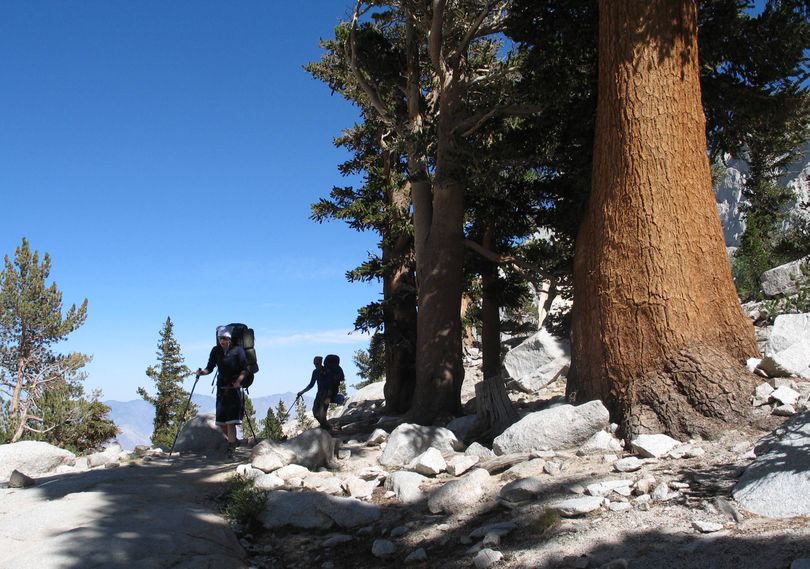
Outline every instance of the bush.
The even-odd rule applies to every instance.
[[[248,531],[260,524],[260,517],[266,507],[267,492],[255,488],[254,483],[251,479],[237,474],[228,479],[227,486],[222,498],[225,503],[223,507],[223,513],[228,521]]]

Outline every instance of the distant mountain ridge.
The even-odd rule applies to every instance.
[[[107,400],[103,402],[111,408],[109,415],[121,431],[117,437],[118,442],[124,450],[131,450],[138,445],[151,445],[150,438],[153,430],[154,410],[152,405],[141,399],[126,401]],[[282,394],[275,394],[267,396],[251,398],[256,414],[256,423],[254,427],[258,432],[270,406],[275,410],[279,401],[283,400],[287,408],[291,411],[297,393],[287,392]],[[192,400],[198,407],[200,413],[213,413],[215,409],[215,398],[209,395],[194,394]],[[313,401],[312,397],[303,396],[309,410]]]

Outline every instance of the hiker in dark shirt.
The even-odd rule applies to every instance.
[[[312,373],[310,383],[302,391],[298,392],[297,398],[299,398],[313,387],[317,382],[317,391],[312,411],[321,428],[331,432],[332,430],[327,421],[327,413],[328,407],[332,399],[332,389],[331,380],[322,364],[323,360],[322,356],[317,356],[312,360],[315,367]]]
[[[223,330],[218,337],[218,345],[211,349],[208,362],[205,369],[198,369],[195,373],[199,375],[209,375],[216,366],[218,371],[217,382],[216,409],[216,423],[226,435],[229,443],[229,453],[232,454],[237,444],[236,433],[236,426],[241,423],[244,411],[242,391],[240,387],[248,372],[248,366],[245,351],[241,346],[231,346],[231,333]]]

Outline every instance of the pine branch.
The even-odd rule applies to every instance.
[[[501,105],[488,110],[477,113],[462,121],[454,128],[453,133],[461,132],[461,136],[469,136],[473,134],[491,119],[501,116],[528,116],[542,111],[546,108],[542,105],[532,104],[518,104],[514,105]]]
[[[370,102],[379,115],[381,120],[388,126],[394,127],[394,121],[384,104],[379,94],[366,79],[357,62],[356,32],[359,19],[369,8],[362,10],[363,0],[358,0],[353,13],[351,25],[351,29],[346,50],[351,70],[363,92],[368,96]]]

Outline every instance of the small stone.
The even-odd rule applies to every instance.
[[[611,502],[609,506],[609,510],[616,512],[626,511],[632,509],[632,505],[627,502]]]
[[[323,547],[328,548],[348,542],[353,541],[353,537],[349,535],[343,534],[334,534],[327,538],[323,543]]]
[[[561,516],[567,517],[571,517],[588,513],[600,508],[603,504],[603,498],[596,496],[587,496],[583,497],[566,500],[552,504],[550,508],[559,512]]]
[[[717,496],[713,502],[713,504],[717,509],[719,511],[729,518],[737,523],[741,523],[744,519],[742,515],[725,497]]]
[[[486,569],[495,565],[503,558],[503,554],[501,552],[486,548],[480,551],[476,556],[473,561],[474,564],[477,569]]]
[[[8,483],[8,488],[26,488],[31,487],[36,485],[36,481],[32,478],[21,472],[15,469],[11,474]]]
[[[406,525],[402,525],[392,529],[390,533],[390,537],[394,538],[399,537],[408,533],[409,529]]]
[[[724,525],[718,523],[707,521],[693,520],[692,523],[693,528],[702,533],[710,533],[722,530]]]
[[[653,478],[645,477],[637,481],[635,485],[635,491],[637,495],[641,495],[648,494],[655,483],[655,481]]]
[[[663,482],[656,486],[651,495],[652,499],[658,501],[667,501],[669,494],[669,488],[666,482]]]
[[[631,441],[631,449],[642,457],[647,458],[659,458],[664,456],[677,446],[682,443],[664,434],[652,434],[648,435],[640,435]]]
[[[778,416],[783,416],[787,417],[795,415],[797,411],[793,405],[786,404],[780,405],[773,409],[772,414]]]
[[[489,532],[484,538],[482,542],[484,547],[492,547],[496,546],[500,544],[500,535],[495,532]]]
[[[375,557],[382,558],[387,557],[393,555],[396,551],[396,547],[394,543],[388,540],[378,539],[373,542],[372,549],[372,553]]]
[[[774,399],[784,405],[795,405],[797,402],[800,395],[798,392],[787,386],[783,385],[771,393],[771,398]]]
[[[405,559],[405,563],[416,563],[426,561],[428,557],[425,548],[419,548],[408,555]]]

